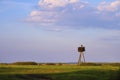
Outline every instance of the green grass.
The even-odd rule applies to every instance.
[[[70,65],[0,65],[0,80],[43,80],[40,78],[43,78],[47,80],[113,80],[113,79],[115,80],[116,75],[118,70],[119,70],[119,66],[109,66],[111,65],[107,66],[86,66]]]

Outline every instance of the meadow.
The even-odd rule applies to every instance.
[[[119,66],[105,65],[87,65],[89,66],[85,65],[68,64],[58,65],[45,65],[47,64],[39,65],[7,65],[1,64],[0,67],[0,80],[119,80]]]

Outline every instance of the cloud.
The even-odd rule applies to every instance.
[[[68,4],[75,3],[79,1],[77,0],[40,0],[38,4],[41,8],[41,6],[44,7],[50,8],[61,7],[66,6]]]
[[[119,20],[120,22],[120,11],[119,13],[120,1],[118,0],[116,0],[112,2],[102,2],[97,6],[93,7],[92,4],[78,0],[40,0],[38,3],[38,8],[32,11],[31,12],[28,17],[27,17],[25,21],[35,23],[44,26],[59,26],[61,29],[66,27],[78,29],[81,28],[98,28],[115,29],[120,29]]]
[[[30,18],[27,20],[30,21],[44,23],[51,23],[55,21],[55,16],[56,18],[55,14],[56,16],[57,12],[49,11],[39,11],[35,10],[30,13]]]
[[[117,1],[109,2],[105,2],[105,1],[99,4],[101,5],[98,6],[98,10],[103,11],[116,11],[120,10],[120,0],[115,0]]]

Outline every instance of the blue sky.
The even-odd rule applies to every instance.
[[[77,51],[77,47],[79,47],[82,43],[86,48],[85,56],[87,62],[120,62],[120,48],[119,50],[120,44],[120,0],[28,0],[30,1],[24,0],[1,0],[0,3],[0,62],[10,62],[25,61],[46,62],[77,62],[79,54]]]

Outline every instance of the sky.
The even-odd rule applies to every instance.
[[[84,54],[85,56],[86,62],[120,62],[120,7],[120,0],[0,0],[0,63],[10,63],[15,62],[32,61],[41,63],[46,62],[77,62],[78,60],[79,54],[77,50],[82,43],[84,47],[85,45],[86,50]]]

